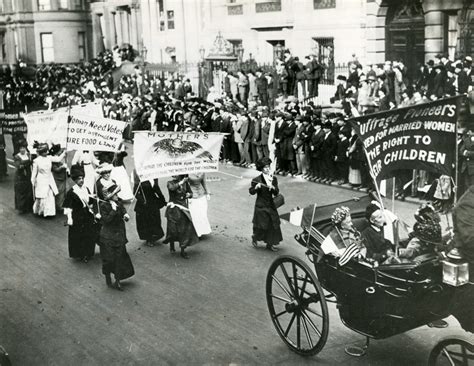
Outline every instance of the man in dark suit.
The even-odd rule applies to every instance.
[[[434,80],[433,91],[432,96],[433,96],[437,99],[443,98],[444,94],[445,94],[446,74],[445,70],[443,65],[439,64],[440,65],[435,65],[434,69],[436,74],[435,75]]]
[[[278,112],[276,116],[276,122],[274,134],[275,152],[275,156],[277,160],[277,164],[276,173],[280,173],[284,171],[284,163],[282,160],[282,147],[283,135],[283,131],[286,126],[285,117],[283,112]]]
[[[262,105],[267,106],[268,106],[268,81],[263,72],[260,68],[256,73],[257,78],[256,80],[257,90],[258,96],[260,100]]]
[[[313,127],[314,131],[310,139],[310,151],[311,173],[311,177],[308,179],[315,181],[322,178],[321,169],[322,144],[325,136],[319,117],[313,121]]]
[[[318,96],[319,92],[318,89],[321,76],[322,76],[323,70],[322,66],[317,62],[315,55],[310,55],[305,58],[309,60],[306,65],[306,71],[308,82],[308,93],[310,98]]]
[[[285,171],[283,175],[289,174],[291,175],[295,174],[297,170],[296,165],[296,159],[295,152],[293,146],[293,139],[296,133],[296,129],[297,127],[294,121],[294,117],[289,114],[285,116],[286,118],[286,124],[282,131],[281,154],[283,165]]]
[[[336,137],[331,130],[332,126],[330,122],[326,121],[322,127],[324,135],[321,147],[321,172],[322,178],[319,182],[331,184],[335,179],[335,172],[334,159],[337,147],[337,141]]]
[[[465,63],[461,65],[461,63],[459,63],[455,66],[457,71],[458,70],[459,70],[457,74],[458,74],[458,92],[461,94],[467,93],[470,85],[471,83],[471,79],[468,74],[470,72],[471,68],[469,64]]]

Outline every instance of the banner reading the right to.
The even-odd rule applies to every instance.
[[[372,171],[373,178],[379,180],[395,177],[397,169],[417,169],[435,172],[441,174],[451,175],[455,164],[456,148],[456,126],[460,101],[463,95],[436,101],[359,117],[349,120],[356,132],[363,142]]]

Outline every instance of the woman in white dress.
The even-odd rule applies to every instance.
[[[48,153],[49,148],[47,144],[39,144],[37,148],[38,157],[33,162],[31,179],[33,190],[34,202],[33,209],[33,213],[37,215],[47,217],[56,215],[55,196],[58,192],[58,191],[52,172],[52,162],[60,162],[65,156],[65,152],[57,156],[49,156]]]
[[[193,196],[188,201],[189,209],[194,227],[198,236],[210,234],[212,230],[207,216],[208,202],[210,195],[208,189],[207,189],[205,173],[198,173],[196,174],[189,174],[188,181],[192,191]]]
[[[95,170],[99,164],[99,160],[95,156],[92,151],[76,151],[71,164],[73,166],[77,164],[82,165],[84,169],[84,186],[88,188],[90,192],[95,192],[95,184],[97,177]]]

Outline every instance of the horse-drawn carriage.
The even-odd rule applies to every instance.
[[[332,228],[330,217],[335,208],[341,205],[350,207],[353,225],[360,230],[366,225],[365,208],[371,200],[367,197],[316,208],[310,223],[300,235],[296,235],[295,239],[307,249],[306,254],[314,266],[316,276],[304,260],[291,256],[280,256],[273,262],[268,272],[266,283],[266,293],[268,306],[272,321],[280,336],[290,349],[302,355],[315,355],[323,349],[328,338],[329,326],[328,303],[336,303],[342,321],[347,327],[365,336],[367,341],[364,347],[347,347],[346,352],[353,355],[363,355],[368,346],[370,339],[383,339],[447,317],[451,315],[452,303],[457,288],[443,282],[443,264],[438,255],[424,255],[409,263],[384,265],[362,260],[351,259],[346,265],[340,265],[337,257],[330,255],[324,255],[321,245]],[[438,365],[440,361],[447,361],[451,364],[469,365],[474,364],[474,344],[462,339],[453,338],[441,342],[434,348],[430,356],[430,365]],[[467,307],[473,307],[471,302]]]

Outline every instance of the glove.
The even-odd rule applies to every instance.
[[[99,220],[101,219],[101,217],[100,213],[97,213],[95,216],[96,219]]]
[[[130,216],[126,213],[123,217],[124,221],[127,222],[130,220]]]

